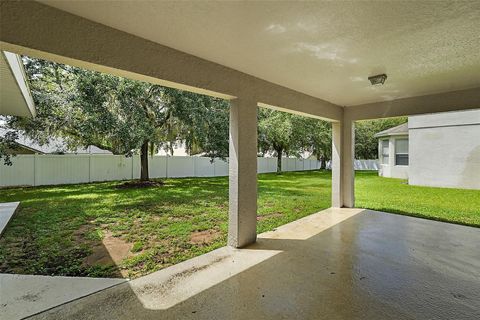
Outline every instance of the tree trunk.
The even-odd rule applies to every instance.
[[[281,173],[282,171],[282,150],[278,150],[276,151],[277,155],[277,173]]]
[[[324,156],[322,160],[321,169],[327,169],[327,163],[332,160],[329,157],[325,156]]]
[[[143,181],[147,181],[149,180],[148,161],[148,140],[144,142],[141,147],[141,152],[140,156],[141,160],[141,169],[140,180]]]
[[[326,157],[322,156],[320,156],[319,159],[316,160],[319,160],[321,162],[320,169],[326,169]]]

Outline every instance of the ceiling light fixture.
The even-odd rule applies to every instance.
[[[370,81],[372,85],[383,85],[386,79],[387,79],[387,75],[385,74],[381,74],[377,75],[368,77],[369,82]]]

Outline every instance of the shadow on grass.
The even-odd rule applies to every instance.
[[[447,223],[455,224],[472,227],[480,228],[480,224],[464,222],[456,220],[433,216],[420,213],[410,212],[405,211],[392,208],[386,207],[377,208],[361,207],[362,209],[366,209],[375,211],[384,212],[400,215],[409,216],[419,218]]]
[[[10,272],[14,270],[37,274],[105,276],[118,275],[119,269],[115,270],[101,267],[91,269],[81,268],[83,259],[101,245],[102,233],[107,231],[140,248],[140,256],[128,261],[128,267],[141,274],[178,262],[225,244],[228,218],[228,177],[192,178],[165,179],[165,186],[137,189],[117,189],[118,181],[87,184],[8,189],[0,190],[0,201],[22,201],[21,210],[7,230],[9,241],[0,239],[0,271]],[[293,172],[280,175],[270,174],[259,175],[259,232],[269,230],[330,206],[329,173],[320,171],[306,173]],[[191,233],[210,230],[214,229],[222,234],[211,246],[197,247],[189,243]],[[79,230],[89,239],[79,240]],[[8,267],[4,263],[7,259],[14,262]],[[170,249],[179,247],[179,251],[172,254]]]

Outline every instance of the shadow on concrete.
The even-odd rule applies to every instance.
[[[404,216],[408,216],[427,220],[440,222],[445,223],[455,224],[459,225],[479,228],[480,224],[476,223],[471,223],[460,221],[453,221],[452,218],[444,218],[436,216],[427,215],[420,213],[408,211],[399,210],[394,208],[378,208],[373,211],[387,212],[391,214],[396,214]],[[365,208],[365,210],[369,210],[371,209]]]
[[[415,218],[364,210],[359,213],[312,234],[312,226],[322,218],[322,213],[299,220],[276,231],[262,234],[256,244],[240,250],[225,247],[174,266],[59,307],[38,315],[34,319],[289,319],[428,319],[477,319],[480,315],[480,252],[477,247],[480,242],[480,230],[451,224],[444,224]],[[302,222],[308,236],[298,234],[302,229]]]

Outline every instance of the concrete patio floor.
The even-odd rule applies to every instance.
[[[0,203],[0,236],[1,236],[4,230],[11,219],[15,213],[20,203],[18,202],[10,202],[8,203]]]
[[[65,303],[88,295],[127,281],[126,279],[110,278],[98,278],[50,276],[9,274],[0,274],[0,319],[4,319],[13,320],[22,319]]]
[[[245,249],[236,249],[225,247],[152,274],[102,291],[39,314],[33,319],[296,319],[480,319],[480,229],[361,209],[328,209],[261,235],[257,243]]]

